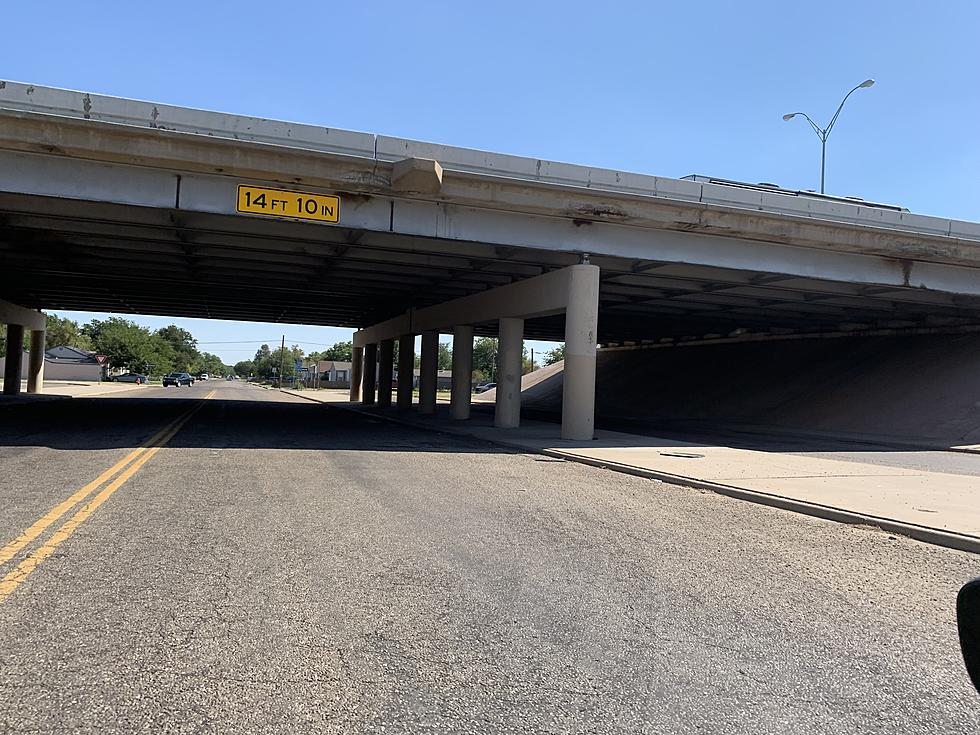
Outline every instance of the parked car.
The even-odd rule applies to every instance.
[[[475,391],[477,393],[483,393],[495,388],[497,383],[484,383],[476,386]]]
[[[138,385],[146,384],[148,382],[148,378],[145,374],[128,373],[116,376],[112,376],[108,379],[114,382],[134,383]]]
[[[205,381],[209,380],[209,374],[205,372],[203,372],[196,376],[199,380]]]
[[[189,386],[193,385],[194,380],[192,376],[185,372],[175,372],[164,376],[162,382],[164,387],[173,386],[178,388],[182,385]]]

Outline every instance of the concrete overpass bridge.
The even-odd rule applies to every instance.
[[[502,385],[497,394],[499,426],[513,426],[519,418],[519,346],[522,338],[567,340],[565,436],[591,436],[595,345],[708,337],[847,330],[872,333],[975,329],[980,325],[980,224],[916,215],[899,207],[696,177],[679,180],[490,153],[375,135],[226,114],[0,81],[0,295],[14,315],[21,309],[68,309],[357,327],[355,362],[380,360],[381,400],[389,400],[392,341],[423,333],[421,411],[434,406],[434,346],[439,332],[456,334],[457,375],[465,375],[472,334],[501,336]],[[375,401],[374,370],[364,370],[353,397]],[[468,392],[457,391],[453,411],[460,418],[468,416]]]

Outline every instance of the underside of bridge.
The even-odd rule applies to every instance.
[[[405,312],[526,279],[581,261],[581,253],[434,238],[296,222],[5,193],[0,194],[0,295],[26,307],[358,327],[369,325]],[[980,324],[980,297],[903,286],[865,285],[767,272],[658,261],[654,245],[647,259],[591,254],[591,262],[601,268],[599,341],[603,343],[766,332],[943,328]],[[563,318],[555,315],[527,321],[525,337],[562,340]],[[497,324],[477,324],[476,334],[496,334]]]

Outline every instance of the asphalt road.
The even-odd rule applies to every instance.
[[[183,390],[151,388],[110,397],[0,408],[0,544],[9,545],[53,508],[122,459],[133,463],[55,519],[0,568],[0,732],[387,732],[977,733],[980,729],[980,698],[966,679],[956,642],[953,600],[959,585],[980,572],[977,556],[700,492],[395,425],[249,386],[215,381]],[[131,457],[134,448],[185,412],[197,408],[164,447]]]

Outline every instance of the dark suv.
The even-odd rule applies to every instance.
[[[175,372],[164,376],[162,381],[163,387],[173,386],[178,387],[183,386],[189,386],[193,384],[193,379],[187,372]]]

